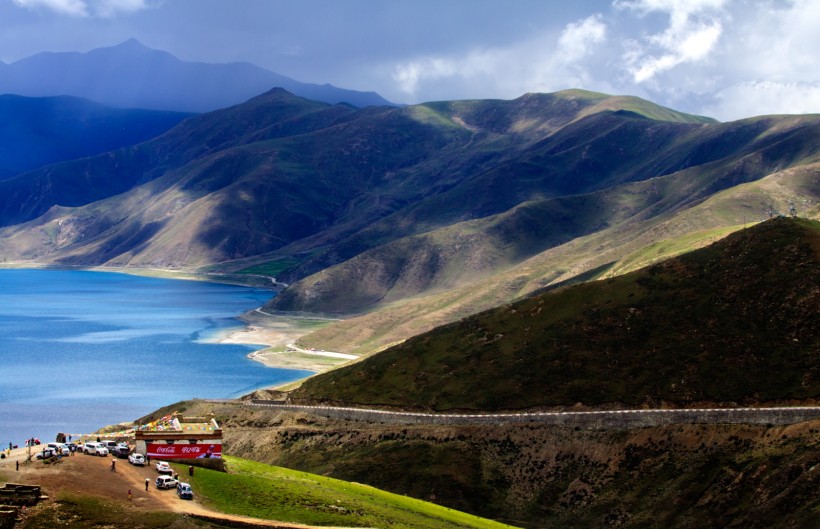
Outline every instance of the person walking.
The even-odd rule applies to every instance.
[[[132,500],[132,493],[131,489],[128,489],[128,499],[129,501]]]
[[[113,458],[112,459],[110,470],[116,472],[116,467],[115,469],[116,464],[116,460],[117,459]]]
[[[145,480],[145,491],[149,491],[149,486],[150,480],[151,479],[147,478]]]

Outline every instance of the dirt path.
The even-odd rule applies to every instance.
[[[310,526],[225,514],[208,508],[195,501],[180,500],[174,490],[158,490],[153,483],[158,474],[152,466],[139,467],[130,465],[126,459],[116,459],[115,471],[111,470],[112,458],[79,454],[63,458],[59,463],[47,464],[37,460],[25,464],[27,449],[12,450],[11,456],[0,460],[0,471],[9,483],[40,485],[43,492],[51,501],[61,493],[65,492],[106,498],[136,509],[171,511],[216,520],[230,520],[251,527],[315,529]],[[145,485],[146,478],[150,481],[147,492]],[[129,489],[133,497],[129,501],[128,494]],[[19,471],[15,468],[19,460]]]

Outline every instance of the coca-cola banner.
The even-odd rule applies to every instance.
[[[161,443],[146,443],[147,456],[151,458],[162,459],[209,458],[221,458],[221,444],[215,443],[190,444],[188,443],[169,444]]]

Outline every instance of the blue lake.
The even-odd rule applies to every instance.
[[[262,347],[208,343],[218,334],[243,326],[236,316],[264,304],[273,294],[269,291],[203,282],[150,278],[106,272],[38,270],[0,270],[0,447],[8,447],[9,442],[20,445],[30,436],[52,442],[57,432],[86,433],[110,424],[134,420],[158,408],[189,398],[232,398],[262,387],[281,384],[307,376],[310,372],[268,368],[245,357],[249,352]]]

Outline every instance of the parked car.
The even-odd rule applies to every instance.
[[[73,442],[68,442],[70,443],[66,443],[66,445],[69,449],[72,453],[73,452],[77,451],[78,447],[78,444]]]
[[[111,452],[112,455],[118,458],[122,459],[127,458],[130,454],[130,449],[126,447],[116,446]]]
[[[41,459],[45,460],[56,456],[56,451],[51,448],[44,448],[35,455],[35,459]]]
[[[68,455],[70,451],[69,447],[65,444],[61,443],[53,442],[47,444],[46,447],[52,449],[56,453],[61,453],[64,455]]]
[[[174,470],[173,469],[168,462],[164,461],[158,461],[155,466],[156,470],[161,474],[173,474]]]
[[[155,482],[156,488],[161,489],[168,489],[176,487],[179,482],[170,475],[161,475],[156,478]]]
[[[84,452],[85,454],[101,456],[102,457],[107,456],[109,453],[108,449],[101,443],[89,442],[84,445]]]
[[[177,495],[182,499],[193,499],[193,493],[191,487],[188,483],[181,482],[177,484]]]
[[[128,456],[129,463],[133,464],[131,465],[143,466],[146,464],[145,457],[141,454],[137,453],[133,453]]]
[[[116,441],[108,440],[104,440],[100,442],[100,443],[108,449],[109,453],[113,453],[113,450],[117,447],[118,443]]]

